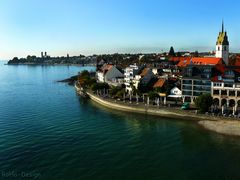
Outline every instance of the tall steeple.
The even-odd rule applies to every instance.
[[[228,65],[229,51],[229,43],[227,33],[224,28],[224,21],[222,21],[222,29],[220,33],[219,31],[219,35],[217,39],[216,48],[216,57],[218,58],[222,58],[225,64]]]
[[[222,29],[220,33],[219,31],[219,35],[217,39],[217,43],[215,44],[220,45],[229,45],[229,43],[227,33],[224,28],[224,23],[222,20]]]
[[[222,19],[222,33],[224,33],[224,21]]]

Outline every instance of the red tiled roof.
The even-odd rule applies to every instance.
[[[224,76],[224,72],[226,71],[226,65],[224,64],[219,64],[215,66],[215,70],[216,70],[212,78],[210,79],[214,82],[222,82],[222,78],[220,79],[218,78]]]
[[[199,57],[193,57],[195,58],[187,59],[183,60],[178,63],[177,66],[180,67],[185,67],[190,64],[201,65],[213,65],[222,64],[222,58],[215,58]]]
[[[166,80],[164,79],[158,79],[158,80],[153,86],[154,88],[163,87],[164,83],[165,85]]]
[[[144,68],[140,75],[142,77],[144,77],[147,73],[149,70],[149,68]]]
[[[224,77],[225,76],[225,72],[229,70],[234,71],[240,73],[240,69],[239,66],[231,66],[229,67],[224,64],[218,64],[215,66],[216,72],[217,73],[213,76],[212,81],[218,82],[222,82],[221,78],[220,80],[219,77],[220,76]]]
[[[106,72],[108,71],[114,66],[112,65],[106,64],[108,65],[104,65],[101,69],[104,74],[108,73]]]
[[[193,57],[171,57],[170,56],[169,61],[177,62],[185,60],[189,60]]]
[[[226,68],[227,67],[223,64],[217,64],[215,67],[217,71],[223,74],[225,72]]]
[[[234,65],[236,66],[240,66],[240,61],[237,60]]]

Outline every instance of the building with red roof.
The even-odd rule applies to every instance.
[[[193,58],[189,58],[183,59],[180,61],[179,62],[177,65],[177,66],[182,68],[187,66],[190,65],[212,65],[223,64],[222,58],[206,57],[191,57]]]
[[[159,79],[154,83],[153,88],[161,88],[165,86],[166,84],[166,79],[161,78]]]
[[[115,66],[110,64],[107,64],[105,65],[101,68],[100,69],[96,74],[97,74],[97,80],[100,82],[106,82],[113,85],[117,85],[116,86],[121,84],[122,82],[123,84],[124,76],[124,75],[121,69]]]

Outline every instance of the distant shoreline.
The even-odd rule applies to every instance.
[[[85,65],[81,64],[75,64],[69,63],[71,64],[61,64],[55,63],[57,64],[45,63],[7,63],[4,65],[13,65],[15,66],[20,65],[24,65],[39,66],[79,66],[83,67],[88,66],[96,66],[96,64],[83,64]]]
[[[221,117],[215,117],[209,116],[202,114],[195,114],[190,112],[182,111],[178,109],[170,108],[166,107],[156,108],[152,108],[147,106],[130,104],[126,102],[127,103],[122,103],[112,100],[105,99],[90,92],[87,92],[87,94],[91,100],[105,107],[121,111],[138,113],[158,116],[160,117],[164,117],[180,119],[186,121],[190,121],[195,122],[202,127],[208,130],[224,135],[232,136],[236,136],[240,137],[240,121],[236,120],[232,120],[227,118]]]

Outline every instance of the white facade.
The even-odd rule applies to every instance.
[[[167,97],[180,98],[182,97],[182,92],[179,88],[175,87],[172,89],[171,88],[170,95]]]
[[[228,65],[229,59],[228,61],[229,57],[229,45],[216,45],[216,58],[222,58],[226,65]]]
[[[153,68],[152,71],[154,75],[158,75],[158,68]]]
[[[133,80],[133,86],[136,88],[134,89],[138,89],[141,78],[141,76],[140,75],[136,75],[134,79]]]
[[[97,79],[98,82],[102,82],[102,83],[106,82],[107,83],[116,85],[121,84],[123,84],[124,76],[124,74],[114,66],[112,66],[109,70],[105,71],[99,71],[96,73]]]
[[[104,73],[100,71],[99,70],[96,74],[97,78],[97,81],[102,83],[106,82],[105,81]]]
[[[233,106],[238,106],[240,101],[240,83],[235,83],[234,81],[230,81],[228,82],[212,82],[211,87],[211,94],[215,102],[218,101],[218,104],[216,104],[220,107],[224,105],[225,104],[228,106],[226,107]]]
[[[135,84],[134,79],[135,81],[135,77],[138,71],[139,71],[139,67],[136,65],[131,65],[125,69],[124,72],[124,83],[126,87],[126,91],[129,92],[131,92],[133,90],[131,85],[134,85]]]

